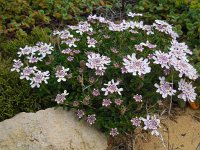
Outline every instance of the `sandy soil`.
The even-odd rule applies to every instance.
[[[177,116],[172,120],[168,118],[163,117],[161,123],[162,123],[160,131],[163,137],[163,143],[162,141],[159,137],[149,136],[145,136],[139,135],[135,142],[134,146],[134,150],[200,150],[200,110],[192,110],[188,108],[183,112],[178,111],[176,112],[179,112],[179,116]]]

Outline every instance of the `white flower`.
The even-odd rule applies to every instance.
[[[103,95],[108,95],[108,93],[112,93],[111,94],[116,92],[120,95],[121,95],[121,91],[123,91],[123,88],[118,88],[117,85],[119,85],[119,81],[115,82],[114,82],[113,78],[112,80],[107,83],[109,84],[103,84],[107,86],[108,87],[104,88],[100,89],[106,93]]]
[[[138,16],[143,16],[143,15],[139,13],[135,13],[129,12],[128,15],[129,16],[133,18],[133,17]]]
[[[112,61],[109,60],[111,59],[106,56],[100,56],[100,54],[92,53],[91,53],[87,55],[88,59],[88,62],[86,64],[87,67],[91,69],[94,69],[98,71],[98,70],[100,71],[104,71],[107,67],[104,65],[110,65],[108,64]]]
[[[75,38],[71,38],[69,39],[63,40],[62,43],[64,43],[70,47],[76,47],[78,46],[74,43],[79,40]]]
[[[110,135],[114,136],[113,137],[119,134],[118,129],[116,128],[111,128]]]
[[[36,70],[37,72],[37,67],[36,66],[32,67],[27,66],[27,67],[24,68],[21,73],[20,79],[24,79],[25,77],[26,80],[30,80],[30,75],[35,73]]]
[[[57,70],[56,73],[56,78],[59,78],[57,80],[58,82],[65,81],[66,81],[66,78],[64,78],[68,75],[67,71],[69,71],[69,68],[67,68],[65,69],[62,65],[62,68]]]
[[[196,100],[197,93],[196,95],[195,90],[196,87],[193,87],[190,81],[190,83],[185,82],[185,80],[183,79],[181,79],[178,84],[179,84],[179,86],[178,90],[182,91],[182,93],[178,95],[178,98],[183,99],[185,101],[189,100],[187,101],[192,102]]]
[[[34,47],[30,47],[26,45],[24,48],[20,48],[21,51],[17,52],[17,53],[19,56],[20,57],[23,55],[35,54],[33,53],[36,51]]]
[[[140,121],[141,119],[143,121],[145,126],[144,125],[144,130],[148,130],[147,129],[151,130],[151,134],[154,135],[158,136],[159,134],[158,129],[160,126],[160,121],[156,116],[156,115],[153,116],[147,115],[147,118],[146,119],[142,117],[140,117]]]
[[[27,58],[29,61],[29,63],[37,63],[38,61],[42,61],[42,58],[34,57],[36,56],[30,55],[32,56],[28,56]]]
[[[103,99],[102,106],[108,107],[108,105],[109,107],[111,103],[112,103],[110,99]]]
[[[155,51],[155,53],[153,57],[154,61],[155,59],[154,63],[156,64],[160,64],[162,68],[164,68],[169,69],[170,65],[169,63],[170,61],[170,55],[166,53],[164,53],[160,51]]]
[[[55,101],[58,103],[56,104],[62,104],[66,98],[67,94],[68,95],[70,94],[66,92],[68,91],[64,90],[64,93],[60,94],[57,94]]]
[[[32,81],[31,82],[30,84],[33,89],[35,87],[39,88],[41,83],[44,82],[45,82],[45,84],[49,83],[46,81],[48,80],[50,75],[49,72],[49,71],[42,72],[38,70],[35,74],[34,72],[34,77],[29,79]]]
[[[53,45],[52,47],[51,43],[49,44],[41,42],[38,42],[36,45],[38,53],[38,55],[42,55],[41,58],[47,57],[46,56],[47,54],[51,54],[53,50]]]
[[[137,117],[136,117],[134,118],[133,118],[130,120],[132,124],[133,125],[137,127],[141,126],[141,119]]]
[[[76,26],[68,26],[70,29],[75,30],[76,30],[76,33],[79,33],[81,35],[86,32],[92,32],[93,30],[90,24],[86,21],[84,22],[78,22],[80,23]]]
[[[146,46],[151,49],[152,49],[157,47],[157,45],[151,44],[147,39]]]
[[[180,43],[176,40],[172,40],[171,42],[172,46],[170,47],[170,51],[169,53],[171,57],[177,57],[175,58],[183,60],[188,61],[187,57],[185,56],[188,54],[192,54],[192,53],[189,49],[187,45],[184,43]]]
[[[159,77],[160,83],[160,85],[157,84],[157,83],[153,85],[157,88],[157,91],[156,92],[161,94],[163,98],[166,98],[169,94],[171,96],[175,94],[176,92],[176,90],[173,90],[170,84],[172,83],[170,83],[165,81],[165,77]]]
[[[97,42],[94,38],[90,38],[88,35],[87,39],[87,43],[89,48],[91,47],[95,48],[95,46],[97,43]]]
[[[155,20],[155,23],[153,25],[156,29],[157,30],[161,32],[163,32],[169,35],[174,39],[178,38],[179,37],[177,33],[173,31],[173,29],[171,25],[164,21],[160,20]]]
[[[126,58],[123,58],[123,62],[124,60],[123,64],[127,72],[132,73],[135,77],[138,74],[140,76],[144,74],[146,74],[150,72],[151,70],[151,69],[148,64],[149,64],[148,59],[144,59],[143,61],[143,58],[138,59],[137,60],[136,55],[134,52],[131,56],[129,55],[128,54]]]
[[[142,102],[142,95],[137,94],[132,97],[134,98],[136,102]]]
[[[190,64],[186,61],[184,60],[178,60],[177,58],[173,57],[173,59],[172,57],[170,61],[171,65],[173,65],[175,69],[175,70],[179,72],[179,77],[182,77],[184,75],[188,77],[189,79],[193,80],[197,79],[199,75],[198,74],[196,69]]]
[[[20,68],[24,65],[23,64],[20,59],[16,60],[17,59],[12,60],[14,61],[13,68],[10,70],[13,71],[20,72]]]

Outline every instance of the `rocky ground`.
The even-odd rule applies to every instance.
[[[162,115],[160,132],[163,138],[163,140],[159,137],[152,136],[149,134],[145,133],[140,130],[136,130],[131,139],[124,136],[119,136],[115,138],[111,138],[107,139],[104,135],[95,129],[91,127],[83,121],[79,121],[72,111],[68,112],[60,108],[55,110],[53,107],[48,109],[39,111],[36,113],[21,113],[10,119],[0,122],[0,150],[200,150],[200,111],[188,109],[184,110],[176,110],[176,115],[170,117]]]
[[[107,142],[106,137],[95,129],[91,127],[83,121],[78,121],[73,112],[69,112],[59,109],[50,108],[48,109],[39,111],[35,113],[21,113],[10,119],[0,122],[0,150],[104,150],[107,146]]]

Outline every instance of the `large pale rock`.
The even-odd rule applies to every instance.
[[[53,107],[48,109],[39,111],[35,113],[21,113],[10,119],[0,122],[0,150],[105,150],[107,147],[107,140],[105,136],[101,133],[96,130],[83,121],[78,121],[73,112],[65,111],[60,108],[55,110]]]

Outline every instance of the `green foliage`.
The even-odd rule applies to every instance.
[[[7,0],[0,0],[0,32],[7,33],[14,33],[17,31],[22,30],[26,31],[30,30],[35,26],[43,26],[50,25],[51,27],[58,26],[62,26],[63,24],[61,23],[68,21],[76,21],[80,19],[80,17],[91,13],[94,7],[99,5],[98,4],[99,0]]]
[[[36,43],[39,40],[46,42],[49,42],[50,40],[50,36],[51,30],[48,28],[44,28],[42,29],[38,27],[35,27],[28,36],[24,31],[20,30],[16,33],[16,38],[11,40],[7,38],[3,35],[0,38],[0,43],[1,41],[0,48],[2,51],[2,55],[9,58],[10,57],[14,58],[18,55],[16,53],[19,49],[19,47],[23,47],[23,46],[28,44],[32,45]]]
[[[55,104],[52,100],[51,95],[39,96],[38,95],[36,90],[31,89],[29,83],[23,80],[20,80],[19,77],[20,76],[15,73],[11,73],[10,70],[12,61],[10,60],[6,60],[0,57],[0,121],[12,117],[18,113],[23,112],[34,112],[43,109],[55,106]]]
[[[199,0],[190,0],[192,1],[184,0],[140,0],[135,6],[133,10],[135,12],[139,12],[144,14],[145,18],[144,17],[145,22],[151,23],[156,19],[165,20],[169,23],[174,25],[177,31],[181,37],[181,40],[186,41],[188,45],[192,48],[196,47],[200,48],[200,4]]]
[[[50,38],[48,34],[50,33],[49,29],[44,29],[34,28],[31,34],[29,35],[25,34],[25,35],[18,34],[18,39],[11,40],[7,40],[7,42],[2,36],[3,43],[0,44],[1,53],[0,54],[0,121],[11,117],[20,112],[34,112],[43,109],[55,106],[55,102],[52,101],[52,95],[48,95],[50,94],[46,91],[42,90],[40,91],[44,93],[39,95],[35,93],[39,92],[38,91],[31,88],[28,82],[19,79],[19,75],[10,71],[11,68],[13,63],[12,60],[13,57],[16,57],[16,51],[20,48],[18,47],[22,47],[27,44],[35,44],[35,42],[39,39],[48,42]]]

